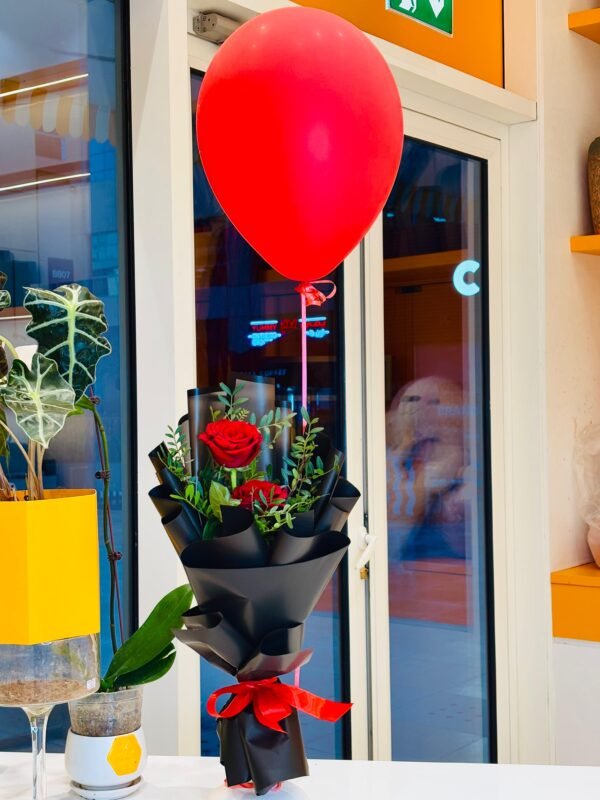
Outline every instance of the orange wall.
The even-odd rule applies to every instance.
[[[323,9],[338,14],[353,23],[366,32],[497,85],[503,86],[503,19],[502,0],[454,0],[454,33],[452,37],[421,24],[400,13],[386,9],[386,0],[296,0],[299,4]]]

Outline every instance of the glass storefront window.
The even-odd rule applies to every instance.
[[[117,549],[124,554],[120,568],[126,630],[134,614],[129,589],[133,567],[130,516],[134,494],[130,466],[136,455],[130,430],[128,276],[125,269],[123,154],[121,130],[119,21],[123,12],[119,0],[56,0],[50,5],[39,0],[5,0],[0,29],[0,270],[8,274],[13,306],[0,313],[0,332],[19,345],[28,343],[25,330],[28,320],[23,308],[23,286],[55,288],[75,281],[84,285],[105,302],[113,354],[99,363],[95,393],[99,396],[111,454],[111,501]],[[52,444],[45,459],[45,486],[96,487],[102,504],[102,484],[96,478],[98,458],[91,416],[73,417]],[[22,711],[0,710],[0,749],[30,749],[30,735]],[[102,620],[102,658],[105,666],[111,657],[108,617],[109,578],[106,559],[101,549],[103,597]],[[49,749],[62,749],[68,721],[65,708],[56,708],[50,720]],[[8,469],[11,480],[20,485],[24,476],[24,464],[15,448]]]
[[[236,372],[275,379],[278,403],[297,411],[300,405],[301,379],[300,301],[294,282],[284,279],[260,258],[237,232],[222,211],[208,185],[194,141],[193,152],[194,174],[194,213],[197,356],[197,386],[214,386]],[[317,416],[337,445],[343,447],[345,432],[342,425],[344,407],[342,365],[343,298],[342,269],[332,275],[337,285],[337,295],[320,308],[311,307],[308,312],[309,350],[308,379],[310,413]],[[342,576],[340,570],[307,623],[305,645],[314,648],[313,660],[302,670],[302,686],[327,697],[342,698],[346,695],[343,672],[342,643],[344,633],[341,611]],[[344,721],[330,726],[305,717],[302,722],[308,757],[335,758],[345,755]],[[228,675],[201,660],[202,718],[202,755],[218,755],[218,745],[214,721],[204,710],[205,702],[212,691],[230,682]],[[203,75],[192,72],[192,115],[195,130],[195,106]]]
[[[491,526],[489,519],[487,331],[486,168],[482,161],[416,140],[407,140],[400,170],[383,214],[388,528],[392,725],[393,759],[416,761],[484,761],[494,760],[492,646],[487,617],[492,608],[490,572]]]

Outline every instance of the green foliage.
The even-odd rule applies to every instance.
[[[75,393],[69,384],[60,376],[56,363],[37,352],[33,357],[31,370],[24,362],[17,359],[13,362],[6,385],[2,388],[0,396],[4,404],[14,412],[17,423],[25,433],[29,439],[40,444],[43,448],[47,448],[52,438],[62,430],[67,416],[74,410]]]
[[[186,585],[173,590],[158,603],[142,626],[117,650],[102,681],[101,690],[107,692],[156,680],[168,672],[175,658],[175,653],[172,643],[174,630],[182,627],[182,616],[189,608],[194,597],[190,586]]]
[[[10,306],[11,304],[11,297],[9,292],[4,288],[8,280],[8,276],[4,273],[0,271],[0,311]]]
[[[279,407],[274,410],[270,410],[266,415],[265,414],[257,425],[262,434],[265,441],[268,445],[269,449],[273,449],[273,446],[284,430],[291,428],[293,419],[297,415],[293,412],[284,414]]]
[[[85,287],[73,284],[60,287],[54,291],[28,288],[23,304],[33,316],[25,331],[38,343],[38,352],[53,360],[57,365],[60,375],[75,390],[75,399],[78,400],[95,380],[96,367],[99,359],[111,353],[111,345],[103,335],[109,328],[104,313],[104,304]]]
[[[288,488],[288,498],[276,498],[273,490],[268,498],[262,493],[254,498],[253,511],[255,522],[263,534],[269,535],[283,527],[293,528],[295,516],[311,509],[319,498],[318,486],[325,473],[323,462],[316,454],[317,436],[323,430],[317,418],[311,419],[306,410],[302,409],[301,414],[306,429],[295,437],[282,469],[281,483]],[[189,475],[184,467],[188,454],[187,445],[179,430],[170,428],[166,436],[167,452],[166,465],[184,484],[183,494],[171,496],[193,508],[204,518],[203,539],[210,539],[215,536],[222,518],[222,506],[239,506],[241,501],[232,497],[232,489],[252,479],[264,480],[278,483],[278,476],[274,476],[270,464],[266,472],[258,471],[258,459],[242,469],[230,470],[215,464],[206,466],[197,477]],[[244,420],[256,426],[271,449],[285,430],[291,430],[296,413],[284,411],[280,408],[272,409],[257,422],[255,415],[248,412],[244,405],[248,401],[242,394],[244,384],[239,382],[233,390],[221,382],[219,396],[225,410],[211,409],[212,419]],[[332,469],[340,471],[337,462]]]
[[[0,312],[11,305],[11,298],[9,292],[4,287],[9,277],[4,273],[0,271]],[[0,340],[0,379],[4,378],[8,372],[8,363],[4,346]]]
[[[240,501],[231,497],[231,493],[227,487],[213,480],[210,485],[209,496],[210,508],[215,517],[220,521],[222,521],[222,515],[221,506],[240,506]]]
[[[165,439],[167,450],[167,457],[164,463],[168,470],[183,482],[188,478],[189,472],[187,468],[189,460],[190,449],[184,434],[180,426],[173,428],[169,426]]]
[[[114,681],[113,690],[116,690],[149,683],[157,680],[164,676],[171,669],[176,657],[176,650],[171,642],[158,656],[156,656],[153,660],[130,672],[118,678]]]
[[[225,408],[224,414],[224,418],[230,420],[244,421],[248,419],[249,414],[248,410],[244,408],[244,405],[249,399],[240,395],[244,386],[244,382],[240,381],[232,390],[225,383],[220,383],[220,391],[218,395]],[[220,410],[215,410],[211,408],[211,413],[213,422],[220,418],[221,414]]]

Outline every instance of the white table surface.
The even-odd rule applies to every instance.
[[[311,776],[286,783],[280,791],[268,796],[274,800],[438,800],[560,800],[594,797],[598,794],[600,767],[556,767],[394,763],[390,762],[328,761],[311,761]],[[240,789],[228,790],[223,785],[224,772],[216,759],[195,757],[151,757],[146,770],[144,785],[132,797],[144,800],[250,800],[254,794]],[[30,758],[26,755],[0,753],[0,800],[30,800]],[[48,798],[54,800],[74,800],[75,795],[70,793],[61,755],[48,755]]]

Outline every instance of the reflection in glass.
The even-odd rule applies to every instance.
[[[194,217],[197,339],[197,382],[200,387],[213,386],[233,373],[265,376],[275,380],[278,403],[297,411],[300,405],[301,381],[300,299],[294,283],[281,277],[254,252],[227,219],[211,191],[200,163],[197,148],[194,142]],[[333,274],[338,290],[336,296],[321,307],[308,309],[309,356],[308,375],[310,413],[318,417],[338,446],[343,447],[341,359],[342,303],[342,270]],[[302,670],[302,687],[339,700],[345,697],[342,675],[340,604],[341,579],[338,573],[307,624],[305,645],[314,648],[313,660]],[[302,723],[308,757],[341,757],[343,753],[343,720],[333,726],[304,717]],[[203,704],[213,690],[227,684],[227,675],[201,660],[201,684]],[[214,720],[202,711],[202,755],[215,755],[219,752]],[[202,76],[192,72],[192,112],[193,116]]]
[[[124,586],[126,624],[130,617],[128,579],[130,544],[129,518],[131,441],[128,420],[126,297],[121,216],[124,193],[122,182],[116,34],[121,11],[120,0],[54,0],[51,5],[40,0],[3,0],[0,30],[0,270],[8,275],[13,306],[0,313],[0,334],[25,347],[33,345],[24,332],[28,321],[23,308],[23,286],[55,287],[73,282],[84,284],[105,303],[113,355],[99,364],[95,393],[102,399],[101,410],[108,436],[111,458],[111,496],[117,549],[126,555],[119,565]],[[95,487],[102,503],[102,484],[95,479],[98,457],[91,415],[70,419],[64,431],[55,439],[45,459],[45,487]],[[0,750],[30,748],[29,734],[19,711],[0,711]],[[102,558],[103,608],[102,658],[105,666],[111,655],[107,610],[109,578],[106,559]],[[62,749],[67,725],[66,707],[53,712],[49,726],[49,749]],[[21,486],[26,466],[16,447],[11,447],[10,478]]]
[[[415,140],[408,140],[398,176],[384,211],[384,272],[390,644],[391,652],[392,746],[394,759],[418,761],[490,761],[494,756],[491,738],[487,615],[491,597],[485,571],[491,535],[487,520],[486,335],[485,165],[480,161]]]

